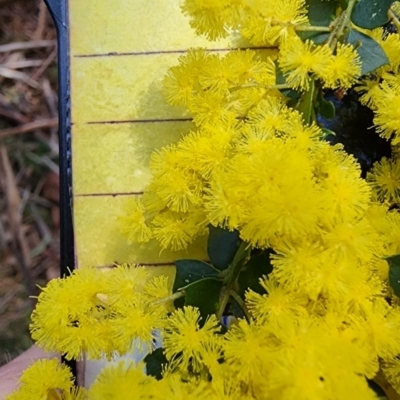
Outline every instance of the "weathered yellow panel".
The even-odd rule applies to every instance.
[[[194,125],[190,122],[164,122],[160,123],[97,124],[93,125],[84,124],[72,126],[73,152],[73,185],[75,195],[95,193],[111,193],[142,192],[148,183],[151,176],[148,166],[151,152],[156,149],[178,140],[182,133],[188,132]]]
[[[73,78],[71,82],[72,106],[72,123],[96,121],[114,121],[144,119],[177,118],[188,116],[183,108],[173,107],[167,104],[162,93],[162,79],[169,67],[176,64],[179,55],[173,54],[159,54],[144,56],[121,56],[86,58],[72,58],[71,63]]]
[[[162,79],[169,67],[176,64],[179,57],[189,47],[203,47],[211,49],[223,49],[230,46],[227,40],[212,44],[203,38],[196,37],[179,8],[180,0],[112,0],[69,0],[70,41],[72,148],[73,176],[73,206],[77,266],[93,265],[98,266],[110,265],[116,262],[167,263],[180,258],[206,258],[204,239],[184,252],[161,251],[155,241],[143,245],[131,244],[120,234],[118,217],[124,213],[124,207],[129,198],[126,193],[142,192],[150,177],[148,166],[151,151],[175,141],[191,126],[190,117],[184,109],[170,106],[165,102],[162,92]],[[150,120],[170,120],[162,122],[147,122]],[[170,122],[175,119],[184,119],[180,121]]]
[[[162,251],[155,240],[142,244],[129,244],[120,232],[118,219],[126,206],[129,196],[78,196],[74,198],[75,233],[79,267],[86,266],[105,266],[125,262],[150,264],[171,263],[176,259],[187,258],[197,258],[202,259],[206,258],[204,238],[186,251],[172,252],[168,250]]]
[[[116,52],[141,52],[185,49],[189,47],[225,47],[229,41],[221,41],[217,43],[210,43],[205,38],[196,37],[189,25],[188,19],[183,16],[179,8],[180,0],[174,0],[70,0],[69,6],[71,51],[72,55],[81,54],[94,54]]]

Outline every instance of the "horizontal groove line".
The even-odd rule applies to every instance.
[[[119,265],[125,264],[129,264],[135,266],[155,267],[168,266],[174,266],[176,261],[169,261],[165,262],[152,262],[154,263],[148,262],[140,262],[126,263],[118,264],[120,263],[116,262],[113,264],[99,266],[95,267],[99,269],[111,268],[115,268]],[[210,264],[211,263],[209,259],[206,259],[202,260],[199,261]]]
[[[172,261],[168,261],[170,262],[158,262],[150,263],[140,262],[128,263],[135,266],[154,267],[170,266],[174,266],[176,262]],[[98,266],[95,268],[102,269],[111,268],[115,268],[119,265],[123,265],[116,262],[114,264]]]
[[[93,193],[79,194],[75,194],[72,196],[77,197],[99,197],[108,196],[115,197],[120,196],[139,195],[143,195],[144,192],[142,191],[138,192],[129,192],[109,193]]]
[[[153,123],[174,122],[189,122],[193,121],[193,118],[169,118],[167,119],[145,119],[125,120],[121,120],[99,121],[91,121],[85,123],[87,124],[111,124],[138,123]]]
[[[188,52],[188,50],[180,49],[176,50],[166,50],[134,52],[114,52],[106,53],[74,55],[73,58],[96,58],[100,57],[131,56],[145,56],[149,55],[170,54],[183,54]],[[257,47],[250,47],[228,48],[204,49],[204,51],[209,52],[226,52],[234,50],[261,50],[276,49],[276,46],[259,46]]]

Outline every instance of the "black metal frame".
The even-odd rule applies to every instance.
[[[71,147],[71,114],[70,91],[69,29],[68,8],[68,4],[67,0],[44,0],[51,14],[57,30],[58,36],[58,85],[59,99],[58,103],[59,113],[59,154],[60,176],[60,270],[61,276],[67,276],[75,267],[74,232],[73,228],[72,207],[72,167],[71,160],[72,156]],[[76,376],[76,362],[63,360],[69,365]]]

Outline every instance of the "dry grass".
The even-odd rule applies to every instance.
[[[28,297],[38,295],[37,285],[44,285],[46,281],[58,275],[59,262],[58,249],[59,226],[58,207],[58,149],[57,124],[57,76],[55,30],[44,3],[38,0],[0,2],[0,365],[30,346],[31,342],[28,329],[29,316],[35,301]]]

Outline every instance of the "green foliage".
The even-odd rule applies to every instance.
[[[173,292],[175,293],[186,287],[192,283],[207,277],[217,277],[219,272],[210,265],[204,262],[196,260],[187,259],[183,259],[175,262],[176,270],[176,274],[173,286]],[[175,307],[182,307],[185,305],[185,301],[182,297],[174,301]]]
[[[364,75],[372,72],[383,65],[389,64],[389,60],[381,46],[375,40],[368,36],[364,34],[353,29],[350,29],[347,38],[348,43],[352,44],[356,49],[362,62],[362,75]]]
[[[175,262],[176,270],[176,275],[173,287],[173,293],[189,285],[194,282],[207,277],[214,277],[218,276],[218,271],[208,264],[204,262],[196,260],[187,259],[183,259]]]
[[[144,361],[146,365],[146,374],[154,377],[158,380],[162,379],[162,376],[163,366],[167,364],[167,360],[164,353],[163,348],[159,348],[148,354],[144,359]]]
[[[184,289],[185,293],[185,306],[192,306],[198,308],[202,317],[203,324],[209,315],[217,313],[220,296],[223,285],[222,281],[214,278],[204,278],[197,281],[189,285]]]
[[[308,11],[308,17],[310,25],[321,26],[329,26],[329,25],[335,17],[336,5],[334,1],[318,0],[307,0],[305,1]]]
[[[335,132],[332,131],[326,128],[322,128],[323,134],[322,140],[326,140],[328,136],[334,136],[336,135]]]
[[[316,101],[316,105],[317,113],[321,115],[323,117],[327,119],[332,119],[335,115],[335,109],[334,104],[330,101],[325,100],[322,90],[320,90],[317,97]]]
[[[388,11],[390,7],[394,0],[359,0],[355,5],[351,15],[351,19],[353,23],[362,28],[369,29],[374,29],[379,27],[385,24],[388,20]]]
[[[210,237],[208,243],[209,256],[215,266],[200,261],[187,259],[175,261],[176,275],[173,287],[173,293],[181,291],[184,293],[184,298],[180,298],[175,301],[175,306],[179,308],[186,306],[198,307],[204,322],[207,316],[223,312],[225,307],[228,306],[231,300],[231,290],[236,289],[238,276],[243,270],[243,266],[248,261],[251,249],[248,243],[240,241],[238,233],[218,228],[214,228],[210,230]],[[263,273],[263,267],[258,270]],[[255,262],[250,259],[251,265]],[[256,263],[259,258],[255,258]],[[254,270],[250,275],[255,273]],[[222,308],[219,307],[223,304]]]
[[[315,88],[315,79],[312,75],[310,78],[309,89],[302,94],[297,104],[296,108],[302,115],[304,124],[310,124],[315,118],[314,104]]]
[[[319,26],[329,26],[334,18],[335,14],[336,5],[334,1],[312,0],[306,0],[306,4],[308,8],[308,17],[310,25]],[[322,43],[329,37],[329,33],[311,32],[299,32],[298,34],[302,40],[311,39],[314,43],[318,44]]]
[[[389,283],[394,292],[396,296],[400,297],[400,254],[394,256],[386,258],[389,264]]]
[[[241,242],[238,231],[231,231],[210,225],[209,230],[209,236],[207,245],[207,249],[209,257],[213,266],[219,270],[227,269],[233,260]]]
[[[265,293],[265,291],[262,287],[260,283],[260,278],[268,275],[272,272],[273,268],[270,261],[270,255],[274,252],[270,249],[263,251],[255,251],[252,255],[249,260],[241,271],[238,278],[238,294],[243,298],[246,290],[250,289],[258,293]]]

